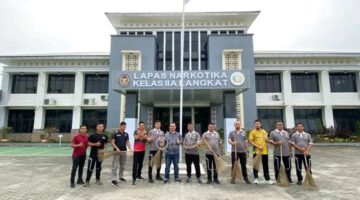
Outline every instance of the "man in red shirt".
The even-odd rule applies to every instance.
[[[132,172],[133,183],[131,184],[135,185],[136,184],[136,180],[143,181],[145,180],[141,175],[145,153],[147,139],[147,132],[145,129],[145,123],[141,121],[140,123],[139,121],[139,128],[135,131],[134,136],[135,140],[134,145],[133,164],[133,174]]]
[[[77,184],[84,184],[84,182],[82,178],[83,170],[86,158],[86,154],[88,139],[87,131],[87,127],[85,125],[81,125],[83,126],[80,126],[79,133],[78,133],[74,136],[70,145],[73,149],[72,158],[73,162],[70,181],[71,185],[71,189],[75,187],[75,177],[77,169],[78,169],[78,175]]]

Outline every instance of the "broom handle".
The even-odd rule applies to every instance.
[[[216,155],[217,155],[213,150],[208,143],[204,137],[204,141],[205,143],[213,154]]]
[[[306,166],[306,171],[309,171],[310,170],[307,162],[307,157],[304,153],[305,166],[306,164],[305,168]]]
[[[283,157],[282,144],[280,144],[280,152],[281,162],[283,162],[283,158],[281,157]]]

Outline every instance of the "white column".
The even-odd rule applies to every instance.
[[[2,90],[0,105],[0,128],[6,126],[7,126],[7,114],[5,105],[9,104],[8,103],[8,97],[10,94],[10,74],[5,72],[4,71],[2,77],[1,92]]]
[[[81,107],[83,98],[84,84],[84,74],[81,72],[77,72],[75,77],[75,81],[74,98],[73,100],[74,104],[72,122],[72,129],[79,129],[79,128],[81,124]]]
[[[44,72],[40,72],[38,75],[37,93],[36,98],[35,113],[34,124],[34,128],[32,129],[37,130],[42,129],[44,128],[45,114],[45,110],[43,106],[43,103],[45,98],[47,86],[47,74]]]
[[[333,112],[332,108],[331,93],[330,82],[329,75],[328,71],[321,71],[320,76],[320,91],[322,95],[323,99],[324,110],[323,111],[323,122],[326,127],[334,126]]]
[[[282,74],[282,92],[284,104],[285,106],[290,104],[291,105],[292,105],[291,100],[292,87],[291,82],[291,75],[290,71],[283,71]]]
[[[326,128],[333,126],[334,126],[333,110],[332,107],[333,106],[327,105],[324,108],[324,117],[323,115],[324,119],[324,126],[328,127]]]
[[[285,107],[284,111],[285,117],[284,115],[285,124],[287,128],[293,128],[294,126],[294,116],[293,105],[291,97],[292,92],[291,79],[291,75],[290,71],[283,71],[282,76],[282,94]]]
[[[295,119],[294,121],[294,113],[293,106],[287,105],[289,106],[285,106],[285,120],[286,128],[293,128],[295,124],[294,123]]]

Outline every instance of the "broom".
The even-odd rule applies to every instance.
[[[277,181],[279,186],[284,187],[289,187],[290,184],[286,173],[285,167],[283,161],[283,157],[282,152],[283,154],[282,147],[282,143],[280,146],[280,167]]]
[[[161,166],[161,151],[160,148],[152,158],[150,164],[151,167],[157,166],[157,168],[160,168]]]
[[[304,181],[304,186],[305,190],[310,190],[317,191],[318,189],[317,185],[316,185],[314,180],[310,171],[310,167],[307,162],[307,160],[305,154],[304,155],[306,171],[306,175]]]
[[[256,148],[257,153],[255,157],[253,159],[253,169],[257,170],[257,171],[259,170],[260,164],[262,160],[262,151],[260,151]]]
[[[215,153],[206,140],[205,138],[204,141],[207,146],[213,154],[214,159],[216,167],[216,171],[217,169],[218,173],[220,173],[225,171],[227,167],[227,165],[226,161],[223,160],[220,156]]]
[[[234,151],[235,155],[235,160],[232,171],[232,178],[235,182],[236,179],[241,180],[243,179],[241,169],[240,163],[238,161],[237,153],[236,148],[236,144],[234,148],[235,153]]]

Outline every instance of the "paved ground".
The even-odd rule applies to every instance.
[[[304,191],[302,187],[294,185],[288,188],[282,188],[275,185],[247,185],[240,183],[233,185],[229,184],[230,174],[228,173],[220,175],[221,185],[201,185],[194,183],[187,184],[183,183],[179,184],[171,183],[165,186],[160,182],[153,184],[142,182],[133,187],[130,183],[123,183],[118,187],[114,187],[110,185],[110,169],[111,159],[105,160],[103,169],[102,180],[104,184],[100,186],[92,184],[90,188],[86,188],[78,186],[74,189],[70,189],[69,184],[69,176],[71,165],[71,159],[69,156],[71,149],[64,147],[6,147],[0,146],[0,196],[1,199],[156,199],[261,199],[259,198],[281,199],[359,199],[360,189],[360,168],[359,147],[316,147],[313,151],[313,175],[320,189],[318,192],[310,192]],[[126,173],[126,178],[130,180],[130,173],[132,161],[131,155],[129,154]],[[274,179],[272,163],[270,165],[271,177]],[[144,167],[144,177],[147,178],[146,172],[148,167]],[[296,179],[293,164],[293,179]],[[250,159],[248,165],[251,165]],[[147,166],[147,160],[144,164]],[[183,181],[186,178],[182,176]],[[205,175],[203,179],[205,182]]]

